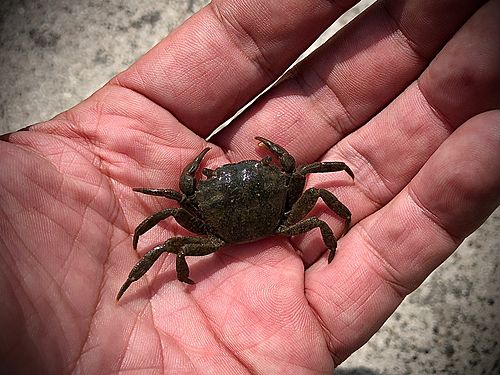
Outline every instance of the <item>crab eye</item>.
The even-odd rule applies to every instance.
[[[216,172],[215,171],[208,168],[204,168],[202,171],[202,174],[206,176],[208,178],[216,176]]]

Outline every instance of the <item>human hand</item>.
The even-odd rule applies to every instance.
[[[195,287],[176,282],[174,255],[163,256],[141,280],[133,284],[117,307],[114,302],[117,291],[140,256],[130,246],[134,227],[151,213],[172,203],[134,193],[130,188],[140,186],[176,189],[181,169],[207,145],[203,138],[279,75],[340,12],[331,3],[305,4],[291,1],[245,4],[215,1],[184,24],[137,63],[83,103],[52,120],[8,136],[0,143],[2,202],[0,225],[2,236],[2,370],[44,373],[107,373],[130,370],[184,373],[328,373],[361,345],[378,329],[405,297],[456,248],[462,239],[480,225],[499,203],[499,153],[498,112],[486,112],[498,108],[498,3],[489,3],[473,16],[477,3],[454,4],[405,2],[375,6],[292,72],[230,126],[212,138],[212,150],[203,163],[208,167],[263,156],[251,137],[260,135],[282,145],[301,162],[344,160],[357,176],[354,184],[338,174],[310,175],[308,185],[332,190],[353,214],[352,229],[339,243],[337,255],[329,266],[318,230],[296,237],[274,237],[251,244],[224,248],[209,257],[188,258]],[[140,239],[139,254],[170,237],[189,234],[169,220]],[[329,223],[339,236],[343,223],[320,203],[313,213]]]

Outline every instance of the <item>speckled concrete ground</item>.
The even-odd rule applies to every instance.
[[[48,119],[85,99],[117,73],[125,69],[192,14],[206,4],[209,0],[178,0],[152,1],[113,0],[106,2],[49,0],[19,1],[3,1],[0,6],[0,132],[4,133],[17,130],[27,125]],[[362,348],[341,365],[335,373],[340,375],[369,374],[500,374],[499,317],[500,275],[500,210],[497,210],[482,227],[466,240],[456,253],[431,275],[418,290],[409,296],[377,334]]]

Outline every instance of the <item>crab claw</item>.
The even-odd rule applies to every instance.
[[[292,173],[295,169],[296,163],[294,157],[287,152],[284,148],[262,137],[257,137],[257,136],[253,139],[260,141],[259,146],[268,149],[279,161],[283,170],[287,173]]]

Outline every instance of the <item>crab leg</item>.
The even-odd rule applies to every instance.
[[[176,263],[176,267],[178,280],[190,284],[195,284],[189,277],[189,269],[184,256],[200,256],[209,254],[217,250],[222,247],[228,245],[224,241],[216,237],[211,236],[207,238],[203,237],[175,237],[168,240],[163,244],[156,246],[145,254],[134,267],[131,271],[127,279],[120,289],[116,299],[117,303],[131,283],[140,279],[151,267],[163,252],[177,254]]]
[[[207,233],[204,223],[199,219],[188,211],[182,208],[169,208],[157,212],[147,218],[136,227],[133,239],[133,248],[137,250],[137,247],[139,236],[145,233],[161,221],[171,216],[183,227],[194,233],[203,235]]]
[[[345,220],[344,230],[342,236],[346,234],[349,228],[351,220],[351,213],[348,208],[339,201],[333,194],[328,191],[323,189],[312,188],[305,191],[304,193],[291,208],[287,215],[287,219],[278,230],[278,233],[286,235],[293,235],[302,234],[317,227],[321,229],[323,240],[327,248],[331,250],[328,260],[329,264],[334,256],[336,248],[336,240],[329,226],[324,222],[315,217],[309,218],[300,222],[313,208],[320,197],[332,211]]]
[[[183,199],[184,195],[174,190],[168,189],[162,189],[140,188],[133,188],[132,190],[136,192],[139,192],[143,194],[156,196],[160,196],[175,200],[180,203]]]
[[[288,208],[289,210],[302,194],[306,181],[307,174],[314,173],[326,173],[331,172],[346,171],[352,179],[354,179],[354,175],[351,169],[343,162],[313,162],[315,163],[304,165],[300,165],[292,176],[289,184],[288,201]]]

